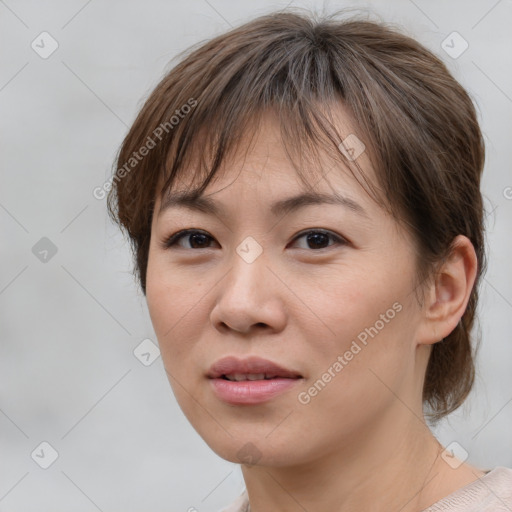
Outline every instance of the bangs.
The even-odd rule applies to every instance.
[[[250,117],[241,113],[238,119],[218,119],[206,120],[199,128],[190,120],[191,135],[189,139],[183,134],[184,142],[177,141],[178,151],[171,147],[168,152],[165,166],[161,166],[159,180],[160,198],[175,188],[184,189],[199,196],[204,192],[207,186],[226,172],[240,171],[242,167],[233,165],[238,157],[242,157],[242,163],[253,148],[255,135],[262,129],[263,120],[273,120],[279,128],[279,141],[286,155],[304,186],[311,191],[331,172],[349,172],[372,198],[384,206],[384,201],[379,200],[375,186],[362,170],[357,160],[350,160],[340,151],[339,146],[351,131],[344,134],[340,133],[334,123],[320,114],[320,106],[315,107],[311,105],[303,109],[304,113],[300,114],[287,110],[279,114],[276,107],[258,111]]]

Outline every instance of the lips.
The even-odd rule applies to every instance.
[[[218,399],[226,403],[230,406],[261,406],[292,390],[302,383],[302,375],[298,372],[268,360],[253,356],[246,359],[239,359],[233,356],[229,356],[221,359],[214,363],[207,375],[211,389]]]
[[[246,380],[258,380],[280,378],[296,379],[303,378],[299,372],[286,368],[268,360],[254,356],[246,359],[239,359],[233,356],[229,356],[219,360],[212,365],[206,377],[213,379],[223,378],[229,380],[239,381]]]

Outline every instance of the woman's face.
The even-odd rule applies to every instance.
[[[268,117],[261,126],[251,153],[232,161],[204,193],[219,211],[215,213],[175,203],[160,211],[160,198],[155,204],[147,272],[147,303],[168,377],[177,401],[191,424],[217,454],[230,461],[282,466],[303,463],[351,446],[391,417],[398,419],[415,411],[421,415],[421,394],[426,356],[417,349],[421,311],[414,295],[415,254],[411,238],[368,196],[342,164],[312,178],[315,193],[348,198],[351,202],[290,202],[288,210],[272,206],[307,192],[279,141],[279,128],[274,118]],[[256,374],[256,381],[238,383],[209,377],[211,366],[228,355],[243,361],[253,357],[267,359],[301,377],[262,382]],[[188,228],[201,232],[187,234],[165,249],[165,241],[172,235]],[[365,151],[357,159],[368,176],[376,182]],[[339,128],[347,137],[352,131],[343,118]],[[180,181],[172,191],[185,191],[189,184]]]

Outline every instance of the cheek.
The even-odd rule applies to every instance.
[[[164,271],[156,258],[151,256],[151,250],[148,261],[146,277],[146,300],[148,309],[155,332],[158,337],[164,332],[165,325],[169,320],[166,312],[174,310],[170,308],[171,296],[167,291],[167,287],[163,277]],[[167,329],[173,324],[169,323]]]
[[[146,299],[152,324],[161,346],[166,346],[167,340],[171,339],[180,319],[186,316],[187,307],[187,303],[191,298],[191,294],[187,292],[180,276],[176,275],[171,278],[168,266],[165,263],[164,258],[158,255],[152,255],[150,250],[150,256],[148,262],[146,281]]]
[[[345,401],[370,399],[379,390],[386,394],[386,388],[378,381],[377,374],[386,382],[395,383],[407,372],[414,354],[412,340],[415,320],[406,268],[400,277],[396,269],[370,267],[372,266],[339,270],[326,277],[322,287],[317,286],[325,277],[317,276],[303,279],[300,291],[301,297],[307,297],[307,304],[315,314],[304,308],[301,330],[313,355],[310,365],[312,382],[325,378],[331,391],[323,395],[321,401]]]
[[[164,362],[168,368],[177,367],[189,356],[195,345],[195,341],[201,339],[201,332],[208,318],[208,312],[204,309],[206,305],[204,298],[208,290],[207,283],[177,269],[171,270],[165,259],[165,255],[149,257],[146,282],[146,299],[152,324],[157,337]]]
[[[344,325],[340,325],[336,331],[337,337],[332,336],[315,346],[309,377],[300,399],[303,414],[318,417],[318,422],[333,426],[329,430],[333,436],[347,435],[365,425],[370,424],[377,415],[392,406],[400,392],[414,362],[413,352],[409,346],[407,330],[406,310],[397,306],[382,310],[377,306],[374,312],[361,313],[360,318],[346,317]],[[378,317],[382,313],[387,322]],[[367,321],[362,320],[367,315]]]
[[[400,296],[396,284],[393,288],[387,281],[391,279],[378,269],[372,271],[369,267],[363,265],[358,268],[354,265],[350,268],[339,268],[323,269],[322,274],[316,273],[310,276],[306,275],[296,282],[296,295],[303,299],[298,306],[302,311],[300,316],[308,320],[306,327],[312,334],[316,331],[319,340],[325,340],[322,344],[328,349],[341,350],[359,335],[379,322],[378,327],[381,327],[380,315],[385,314],[389,310],[388,317],[394,317],[396,312],[392,306]]]

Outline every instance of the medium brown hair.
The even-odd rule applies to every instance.
[[[262,113],[270,108],[279,115],[283,143],[290,157],[298,156],[300,160],[323,153],[348,167],[368,193],[410,231],[416,244],[418,288],[434,277],[439,264],[451,253],[453,239],[460,234],[470,238],[478,259],[477,277],[465,312],[456,328],[442,341],[433,345],[426,373],[422,401],[432,410],[426,415],[435,422],[459,407],[472,389],[475,373],[471,334],[477,306],[479,281],[486,266],[484,242],[484,211],[480,185],[485,149],[474,106],[465,89],[454,79],[441,60],[415,40],[384,23],[360,19],[337,19],[338,13],[318,19],[317,15],[288,10],[263,16],[189,50],[182,60],[162,79],[146,101],[120,147],[108,200],[109,215],[128,234],[136,262],[136,274],[144,295],[155,196],[170,189],[180,173],[186,172],[187,183],[203,172],[201,186],[194,190],[200,195],[226,159],[240,146],[242,135],[255,128]],[[339,150],[341,139],[329,115],[329,108],[341,102],[350,112],[358,138],[365,143],[379,182],[373,185],[362,172],[356,161],[349,161]]]

